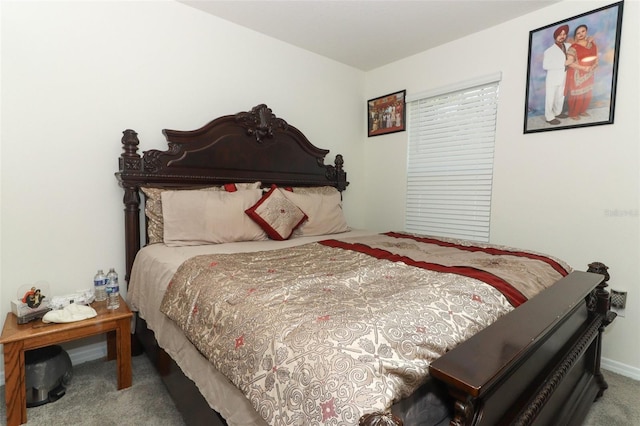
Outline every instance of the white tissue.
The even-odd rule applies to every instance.
[[[42,319],[43,323],[66,323],[78,321],[97,316],[97,312],[92,307],[73,303],[59,310],[53,310],[46,313]]]

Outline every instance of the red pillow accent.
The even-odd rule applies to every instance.
[[[224,188],[226,192],[235,192],[237,191],[237,187],[236,187],[235,183],[226,183],[228,184],[224,184]]]
[[[293,187],[288,186],[284,187],[279,187],[275,184],[271,184],[271,189],[278,188],[291,192],[293,192]]]
[[[285,197],[277,187],[274,186],[254,205],[244,212],[261,227],[269,237],[275,240],[286,240],[292,235],[293,231],[303,223],[307,219],[307,215],[292,202]]]

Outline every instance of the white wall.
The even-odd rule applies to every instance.
[[[402,229],[405,184],[406,132],[366,139],[365,99],[407,88],[409,93],[440,86],[498,70],[502,71],[492,229],[492,241],[539,249],[565,258],[579,269],[596,258],[610,264],[613,288],[630,290],[628,315],[608,328],[604,356],[637,374],[640,360],[626,341],[639,335],[639,217],[606,217],[606,209],[638,209],[639,162],[638,37],[639,2],[626,0],[615,125],[523,135],[522,126],[528,31],[598,7],[602,2],[569,1],[373,71],[364,73],[236,26],[173,1],[36,2],[0,1],[2,48],[0,162],[0,319],[5,317],[18,286],[43,279],[50,282],[58,295],[89,286],[96,269],[113,266],[124,271],[122,193],[115,180],[122,130],[133,127],[139,134],[142,151],[165,146],[161,128],[196,129],[218,115],[244,111],[263,101],[278,115],[304,132],[317,146],[330,149],[329,162],[337,152],[344,155],[351,185],[344,198],[349,224],[383,230]]]
[[[2,70],[1,191],[2,239],[0,287],[2,323],[19,286],[42,280],[50,282],[54,294],[60,295],[91,286],[96,269],[113,267],[124,272],[122,190],[115,179],[123,129],[131,128],[138,131],[142,150],[167,147],[161,129],[195,129],[221,115],[244,111],[264,102],[279,116],[300,129],[317,146],[331,150],[326,161],[332,164],[335,154],[343,153],[351,185],[345,197],[346,218],[355,226],[362,225],[358,187],[365,186],[360,157],[365,129],[358,124],[364,112],[363,97],[364,73],[349,67],[242,28],[173,1],[43,2],[1,1]]]
[[[529,31],[590,11],[613,2],[585,1],[567,1],[367,73],[365,93],[368,98],[403,89],[410,94],[501,71],[494,172],[491,230],[491,242],[535,249],[564,258],[576,268],[584,270],[592,260],[604,261],[610,268],[612,288],[629,291],[626,315],[607,329],[603,355],[611,368],[640,379],[640,354],[631,342],[640,335],[640,221],[638,214],[640,204],[640,131],[639,66],[640,58],[639,33],[640,1],[625,1],[621,41],[615,124],[523,135],[524,103]],[[405,199],[407,132],[368,139],[365,145],[368,211],[367,227],[377,229],[402,228],[404,223],[403,210],[397,208]],[[608,213],[616,210],[632,212],[624,217]],[[392,195],[393,202],[379,196],[381,192]]]

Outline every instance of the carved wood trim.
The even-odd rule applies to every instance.
[[[549,379],[545,381],[544,385],[533,397],[527,406],[516,418],[513,425],[520,426],[524,426],[532,424],[535,419],[554,392],[571,369],[586,351],[593,340],[598,337],[599,330],[602,324],[602,317],[598,316],[592,320],[588,327],[577,342],[571,348],[565,357],[554,370]]]
[[[358,425],[361,426],[403,426],[403,421],[399,418],[393,414],[389,412],[377,411],[379,412],[368,413],[363,415],[359,420]]]
[[[287,122],[281,118],[277,118],[270,108],[269,108],[263,103],[252,108],[251,112],[241,112],[235,115],[235,120],[245,128],[248,135],[255,136],[257,143],[263,143],[265,138],[274,138],[274,129],[287,130],[288,126]]]

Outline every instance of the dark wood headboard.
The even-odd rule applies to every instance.
[[[236,182],[250,182],[261,181],[264,187],[269,187],[273,184],[284,186],[333,186],[342,192],[347,186],[346,173],[343,169],[343,159],[340,154],[336,155],[334,165],[325,165],[323,160],[330,151],[315,146],[296,128],[274,114],[266,105],[260,104],[249,111],[220,117],[215,119],[199,129],[190,131],[163,130],[168,146],[167,150],[146,150],[141,157],[138,151],[139,142],[136,131],[130,129],[124,130],[122,139],[123,151],[119,159],[119,171],[115,174],[124,192],[126,263],[125,280],[128,281],[135,256],[141,246],[140,209],[140,186],[152,186],[174,188],[190,188]]]

